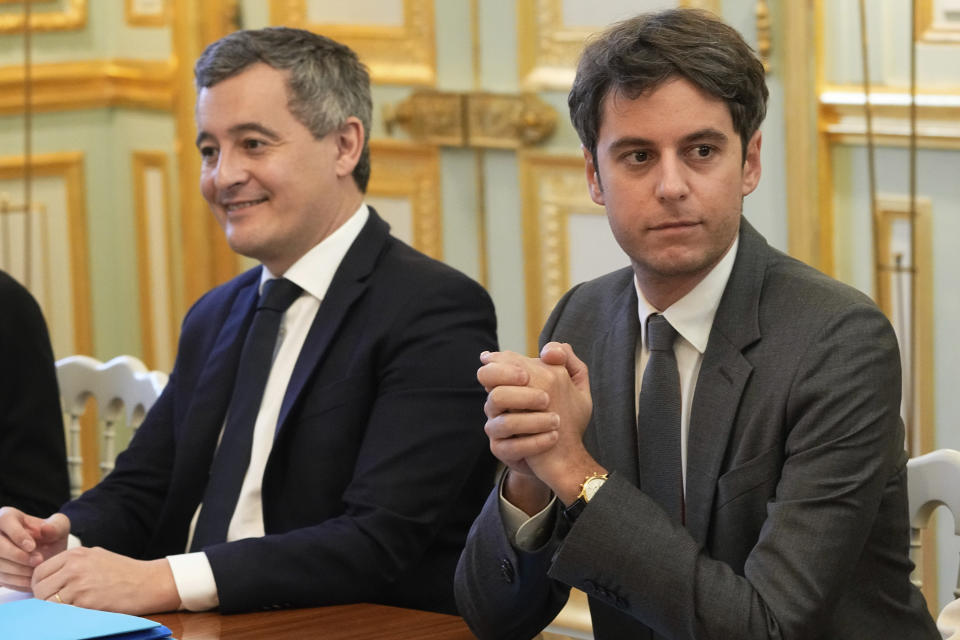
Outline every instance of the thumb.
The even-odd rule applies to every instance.
[[[550,342],[545,345],[541,351],[541,360],[547,364],[564,366],[571,379],[578,388],[589,388],[588,368],[586,364],[577,357],[569,343]]]
[[[70,532],[70,522],[68,517],[61,513],[55,513],[43,521],[39,533],[39,542],[49,544],[66,538]]]

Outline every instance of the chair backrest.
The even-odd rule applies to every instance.
[[[911,559],[916,566],[912,579],[917,586],[922,586],[922,550],[920,542],[921,532],[928,524],[930,517],[935,509],[941,506],[947,506],[953,517],[955,535],[960,536],[960,452],[949,449],[941,449],[910,459],[907,464],[908,476],[908,500],[911,525]],[[960,597],[960,575],[953,593],[954,598]]]
[[[135,431],[167,383],[168,376],[164,373],[150,370],[138,359],[131,356],[119,356],[105,363],[89,356],[77,355],[61,359],[56,363],[57,377],[67,428],[67,450],[72,497],[79,495],[83,484],[83,460],[81,440],[89,438],[97,442],[96,433],[83,436],[81,419],[86,409],[87,400],[92,396],[96,401],[99,420],[103,425],[100,437],[102,441],[100,465],[101,477],[113,469],[116,453],[116,425],[122,421]]]

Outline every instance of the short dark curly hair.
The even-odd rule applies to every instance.
[[[765,116],[768,93],[763,65],[737,31],[706,11],[691,9],[671,9],[660,12],[643,14],[615,24],[589,42],[582,53],[568,101],[571,120],[584,146],[596,162],[597,140],[601,124],[604,99],[614,91],[633,99],[675,77],[682,77],[703,91],[727,102],[735,130],[740,135],[744,157],[747,143],[760,126]]]

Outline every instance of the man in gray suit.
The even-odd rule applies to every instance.
[[[900,372],[896,339],[887,321],[867,297],[776,251],[741,216],[742,199],[756,187],[760,176],[760,131],[768,97],[762,66],[737,32],[704,12],[673,10],[620,22],[587,46],[569,97],[571,117],[582,141],[590,197],[605,207],[613,233],[633,266],[573,288],[556,306],[542,333],[539,360],[508,352],[484,353],[478,377],[488,390],[486,435],[506,470],[474,525],[457,569],[457,606],[480,638],[529,639],[556,616],[573,585],[589,594],[596,638],[669,638],[739,640],[751,638],[907,639],[939,637],[921,595],[909,580],[904,434],[899,416]],[[678,335],[662,349],[648,340],[665,319]],[[672,405],[674,429],[663,429],[662,417]]]

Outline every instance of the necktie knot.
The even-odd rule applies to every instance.
[[[277,311],[281,313],[285,312],[288,308],[299,296],[303,288],[284,278],[277,278],[266,281],[263,285],[262,291],[258,303],[257,310],[266,309]]]
[[[654,351],[672,350],[675,339],[678,333],[664,316],[659,314],[655,314],[648,317],[646,323],[648,346],[649,350]]]

